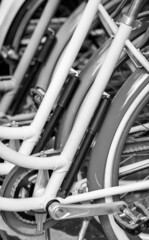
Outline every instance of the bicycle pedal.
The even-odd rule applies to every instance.
[[[126,208],[123,209],[121,214],[117,213],[114,213],[114,217],[116,222],[122,229],[126,231],[132,235],[138,235],[149,227],[149,212],[141,203],[135,202],[133,205],[132,209]]]

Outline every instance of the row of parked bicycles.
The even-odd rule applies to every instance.
[[[145,0],[79,0],[75,1],[45,0],[2,0],[0,4],[0,137],[0,208],[2,220],[5,225],[16,236],[21,236],[28,239],[50,239],[50,228],[61,221],[77,218],[82,218],[82,225],[77,239],[83,240],[88,226],[92,218],[98,219],[108,240],[137,240],[149,239],[149,113],[149,3]]]

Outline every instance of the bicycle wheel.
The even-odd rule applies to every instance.
[[[126,82],[115,97],[112,103],[111,107],[100,132],[99,136],[96,140],[96,144],[92,152],[90,161],[88,177],[89,181],[89,187],[91,191],[96,189],[105,188],[122,184],[128,184],[133,182],[142,181],[148,178],[148,169],[143,166],[147,158],[148,160],[149,145],[147,141],[148,135],[148,116],[149,98],[148,94],[149,90],[149,75],[143,70],[137,70]],[[133,239],[149,239],[149,231],[145,231],[138,236],[131,235],[122,230],[116,223],[113,215],[99,217],[106,235],[111,240],[122,239],[124,240]],[[132,203],[136,201],[141,203],[148,209],[148,190],[144,191],[140,191],[128,193],[121,195],[100,200],[106,202],[112,202],[120,199],[126,201],[130,207]],[[133,163],[140,164],[144,167],[138,167],[137,170],[133,167]]]

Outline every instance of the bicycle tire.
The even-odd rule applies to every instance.
[[[96,144],[92,151],[89,166],[88,173],[89,187],[90,191],[109,187],[118,185],[119,175],[118,173],[121,156],[124,145],[130,129],[136,117],[142,108],[146,103],[148,99],[149,81],[149,75],[143,69],[135,71],[122,87],[114,98],[106,118],[104,122],[101,130],[96,140]],[[133,236],[123,231],[116,223],[112,215],[107,216],[101,216],[100,219],[103,229],[108,239],[113,240],[127,239],[131,240],[148,239],[148,233],[143,233],[143,235]],[[98,202],[111,202],[119,199],[119,196],[117,196],[112,198],[113,197],[98,200]],[[117,133],[119,136],[116,142]]]

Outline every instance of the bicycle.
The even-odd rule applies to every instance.
[[[14,75],[6,78],[2,77],[1,87],[1,91],[3,91],[3,96],[1,100],[1,111],[4,116],[7,112],[11,115],[15,114],[19,111],[19,107],[25,98],[27,90],[26,89],[30,87],[32,83],[32,78],[36,79],[39,71],[39,67],[38,67],[40,60],[40,56],[32,59],[35,54],[35,50],[39,44],[41,38],[45,33],[44,31],[50,19],[44,14],[42,25],[40,23],[42,20],[39,21],[36,32],[32,38],[29,45],[27,50],[22,58],[18,67],[14,73]],[[2,34],[0,42],[0,46],[4,45],[4,50],[2,49],[4,55],[7,61],[10,62],[11,73],[13,73],[14,69],[18,63],[19,55],[18,51],[20,42],[25,30],[26,25],[29,20],[43,4],[46,4],[45,1],[32,2],[24,1],[17,3],[17,1],[13,1],[11,6],[13,6],[11,11],[7,10],[5,15],[5,8],[0,9],[2,13],[1,22],[4,23],[1,27]],[[37,83],[38,89],[42,89],[46,91],[55,64],[64,47],[70,38],[85,5],[83,4],[76,11],[72,17],[63,29],[63,31],[59,31],[55,36],[49,36],[50,39],[46,42],[51,42],[49,51],[47,47],[48,56],[48,60],[46,65],[40,74],[38,78]],[[120,1],[116,1],[112,4],[104,3],[111,6],[104,6],[108,9],[113,7],[115,8]],[[5,116],[12,120],[20,119],[17,117]],[[23,86],[21,97],[20,95],[20,91],[21,85]],[[34,113],[32,113],[25,117],[33,117]],[[28,69],[30,61],[37,64],[31,64],[30,68]],[[42,62],[45,61],[44,53],[42,57]],[[46,8],[50,7],[51,2],[47,4]],[[30,10],[26,15],[26,11],[30,6]],[[51,16],[55,10],[51,10]],[[52,68],[49,71],[49,64]],[[55,2],[55,6],[59,5]],[[52,54],[50,52],[53,47]],[[39,56],[43,54],[38,53]],[[52,67],[51,65],[51,58],[52,60]],[[21,18],[23,14],[23,20]],[[76,16],[76,21],[74,20]],[[15,78],[15,83],[13,81]],[[13,21],[11,26],[12,19]],[[63,39],[63,44],[62,41],[62,37]],[[36,68],[33,66],[36,65]]]
[[[25,1],[18,3],[15,1],[13,1],[11,11],[8,9],[6,17],[2,15],[2,21],[1,29],[2,33],[1,42],[1,49],[4,44],[2,51],[6,59],[6,61],[10,61],[11,75],[13,72],[13,76],[2,77],[1,86],[1,90],[3,93],[1,100],[1,111],[4,116],[6,112],[12,115],[17,113],[19,104],[24,100],[20,99],[17,104],[16,99],[20,98],[20,91],[21,83],[24,87],[23,90],[25,93],[22,92],[22,98],[25,98],[26,89],[33,85],[33,77],[35,80],[35,72],[37,76],[37,68],[39,71],[39,66],[46,58],[45,54],[50,54],[50,48],[51,50],[54,44],[58,52],[54,55],[53,66],[58,57],[66,43],[70,37],[80,16],[83,9],[84,4],[73,14],[72,18],[68,20],[67,24],[59,31],[57,36],[55,36],[54,30],[46,29],[57,8],[59,4],[59,1],[55,2],[49,1],[46,4],[46,1],[32,1],[30,4],[30,1]],[[34,15],[37,11],[43,4],[46,5],[43,13],[39,20],[32,37],[27,47],[25,52],[21,58],[21,61],[18,51],[20,42],[25,30],[25,28],[30,18],[34,17]],[[40,54],[37,49],[39,45],[43,45],[43,50]],[[63,35],[66,35],[61,44],[59,42]],[[42,39],[46,38],[45,44],[41,43]],[[5,12],[5,6],[1,9],[2,13]],[[31,120],[34,115],[35,114],[31,114]],[[30,11],[26,11],[30,6]],[[36,63],[36,69],[33,63]],[[74,19],[76,14],[76,20]],[[67,36],[65,33],[67,30]],[[12,26],[10,25],[12,21]],[[8,49],[8,51],[3,51]],[[16,67],[17,63],[19,65]],[[26,77],[29,75],[31,77]]]
[[[13,189],[14,196],[19,197],[20,192],[14,192],[20,190],[17,184],[23,184],[23,177],[27,177],[31,176],[36,178],[36,174],[31,171],[27,171],[23,168],[15,167],[5,180],[2,189],[3,197],[0,198],[1,208],[3,211],[3,217],[8,220],[9,214],[21,217],[19,214],[8,213],[5,211],[25,211],[34,210],[37,215],[37,209],[45,210],[56,220],[79,217],[90,217],[96,215],[103,215],[119,213],[123,210],[128,208],[127,204],[123,201],[101,204],[96,204],[72,205],[72,203],[81,203],[85,201],[93,201],[93,200],[136,190],[145,190],[148,186],[148,181],[133,184],[110,188],[89,192],[87,192],[86,179],[82,179],[75,184],[72,189],[67,185],[68,181],[64,181],[64,185],[61,185],[64,179],[74,157],[80,153],[77,150],[79,146],[82,151],[81,144],[82,140],[89,123],[98,105],[100,99],[103,95],[103,100],[100,104],[104,113],[109,102],[109,95],[103,94],[104,90],[116,64],[120,54],[125,44],[129,47],[135,56],[141,63],[148,72],[149,68],[148,62],[139,51],[134,48],[127,39],[132,29],[132,23],[142,1],[133,1],[127,16],[122,21],[105,59],[96,78],[83,102],[78,114],[72,130],[66,143],[62,151],[52,151],[36,154],[38,156],[46,153],[50,157],[41,157],[27,156],[32,151],[34,144],[32,141],[36,141],[38,137],[24,140],[22,145],[18,153],[8,148],[4,144],[0,143],[1,151],[1,157],[11,162],[16,165],[30,169],[39,169],[34,190],[34,197],[17,199],[11,199],[5,197],[10,194],[10,189]],[[82,28],[85,20],[92,21],[98,5],[102,10],[102,6],[97,0],[92,1],[90,0],[87,5],[82,18],[64,54],[66,60],[60,64],[52,80],[49,88],[30,127],[23,128],[28,131],[28,136],[33,137],[32,133],[37,129],[37,122],[39,122],[39,116],[48,117],[55,101],[62,87],[69,70],[78,50],[79,46],[74,49],[75,55],[69,56],[69,50],[72,49],[72,43],[75,42],[78,36],[82,36],[83,41]],[[148,79],[148,74],[143,70],[139,71],[132,76],[132,81],[142,80],[130,94],[129,104],[132,96],[135,98],[137,93],[136,89],[142,90]],[[18,134],[18,138],[24,137],[24,132],[20,133],[15,129],[9,129],[8,135],[16,138],[14,131]],[[99,80],[104,74],[107,67],[111,67],[101,86]],[[91,125],[91,132],[93,126],[98,126],[96,116]],[[82,194],[67,196],[70,192],[74,193],[81,190]],[[93,160],[94,172],[97,165],[97,161]],[[93,167],[89,166],[89,176],[91,176]],[[148,216],[143,216],[144,227]],[[131,81],[126,81],[127,86],[133,85]],[[44,104],[49,106],[49,112],[44,108]],[[7,134],[1,132],[1,136],[5,139]],[[71,62],[67,63],[67,56],[71,57]],[[53,169],[53,173],[42,170]],[[49,227],[50,221],[42,227]],[[63,81],[60,86],[59,79],[60,76]],[[94,185],[93,181],[98,179],[93,178],[90,184]],[[111,61],[110,56],[114,56],[114,61]],[[56,198],[59,187],[61,190]],[[44,123],[40,120],[41,128]],[[111,105],[108,115],[112,111]],[[121,40],[121,45],[116,44]],[[145,89],[145,95],[149,89]],[[98,119],[103,120],[102,115]],[[109,166],[109,162],[103,162]],[[90,138],[86,136],[84,140]],[[116,214],[117,219],[121,219]],[[125,92],[129,93],[127,88]],[[115,107],[117,111],[120,108]],[[92,190],[94,186],[89,187]],[[84,30],[83,34],[87,33]],[[139,231],[142,231],[141,226]],[[113,55],[117,53],[116,57]],[[113,224],[111,220],[110,225]],[[116,227],[117,234],[119,234]],[[92,14],[88,14],[90,11]],[[126,30],[124,35],[124,29]],[[126,93],[122,95],[126,96]],[[20,157],[22,161],[20,163]],[[2,127],[6,131],[4,127]]]

